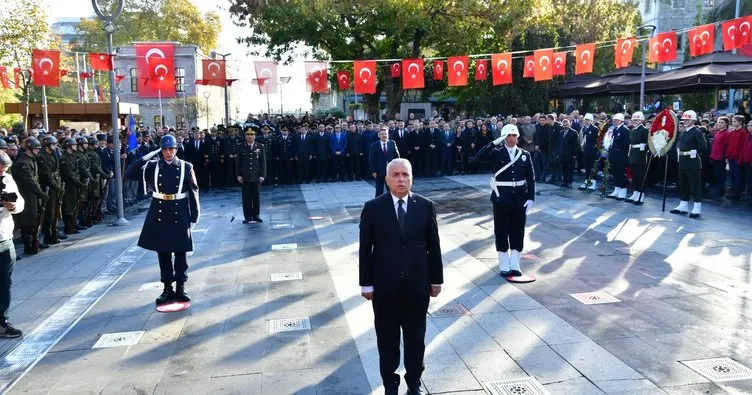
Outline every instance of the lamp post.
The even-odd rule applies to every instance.
[[[729,89],[729,96],[728,111],[729,113],[733,112],[735,91],[734,89]],[[740,17],[740,12],[741,0],[736,0],[735,5],[735,19]],[[737,53],[737,49],[734,49],[731,53],[736,54]]]
[[[109,73],[110,85],[111,117],[111,126],[113,134],[113,138],[115,158],[114,178],[117,200],[118,219],[112,223],[116,226],[128,224],[128,222],[124,217],[123,194],[120,151],[120,142],[118,126],[118,116],[117,87],[114,67]],[[100,8],[96,0],[92,0],[91,2],[95,12],[104,24],[104,30],[108,37],[108,54],[113,55],[113,34],[116,30],[113,21],[118,18],[122,11],[124,4],[124,0],[114,0],[114,12],[110,15],[105,14]]]
[[[229,127],[230,122],[229,111],[229,96],[228,94],[229,88],[226,77],[225,79],[224,92],[225,119],[225,127]],[[232,54],[230,53],[224,54],[220,54],[215,51],[211,51],[211,58],[215,58],[220,55],[225,63],[225,74],[226,72],[226,58]]]
[[[206,107],[207,125],[206,129],[209,130],[209,98],[211,94],[209,91],[205,91],[204,94],[204,96],[206,100]]]
[[[642,49],[642,63],[640,85],[640,105],[639,110],[644,112],[645,98],[645,90],[646,68],[647,45],[641,45]],[[637,27],[638,35],[642,35],[640,31],[647,30],[648,32],[647,36],[652,36],[656,29],[655,25],[646,24]]]
[[[283,107],[283,103],[282,86],[285,84],[289,83],[291,79],[291,77],[280,77],[279,83],[280,87],[280,111],[281,115],[284,115]]]

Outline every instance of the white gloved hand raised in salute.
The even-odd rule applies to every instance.
[[[157,149],[143,156],[142,158],[144,161],[148,161],[161,152],[161,149]]]
[[[493,141],[493,144],[497,146],[501,145],[504,142],[505,138],[503,137],[499,137]]]

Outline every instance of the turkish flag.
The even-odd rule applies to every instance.
[[[168,86],[161,82],[156,84],[151,82],[155,67],[161,65],[165,67],[174,65],[174,44],[170,43],[144,43],[135,45],[136,53],[136,62],[139,79],[145,81],[145,84],[138,83],[138,97],[143,98],[156,98],[161,96],[163,98],[171,98],[176,97],[176,92],[174,84]],[[166,78],[172,78],[174,81],[174,69],[169,69],[167,76],[160,66],[160,75]],[[170,62],[163,62],[156,59],[170,59]],[[154,88],[158,86],[163,89]]]
[[[511,53],[503,53],[501,54],[492,54],[491,58],[492,70],[492,77],[494,86],[512,83],[512,73],[511,71],[512,57]]]
[[[534,77],[535,69],[535,60],[533,55],[529,55],[524,58],[523,78],[532,78]]]
[[[112,71],[114,68],[113,63],[114,55],[107,54],[103,53],[89,53],[89,61],[93,70],[98,71]]]
[[[649,40],[649,63],[662,63],[676,60],[677,57],[676,48],[677,39],[676,32],[666,32],[658,34]]]
[[[354,92],[357,94],[374,94],[376,90],[376,61],[354,61],[354,71],[353,75],[354,81]]]
[[[469,56],[456,56],[454,57],[449,57],[447,65],[449,69],[448,72],[448,86],[467,86]]]
[[[125,75],[117,75],[115,76],[116,84],[120,84],[120,83],[124,78],[125,80]]]
[[[487,60],[476,60],[475,77],[475,81],[483,81],[487,80]]]
[[[343,91],[350,89],[351,82],[349,73],[346,71],[339,71],[338,73],[337,71],[338,90]]]
[[[424,76],[424,63],[423,59],[403,59],[401,68],[405,70],[402,77],[402,81],[403,89],[422,89],[425,87]]]
[[[16,88],[20,88],[20,80],[22,77],[21,68],[19,67],[15,67],[14,70],[14,83]]]
[[[566,75],[566,64],[567,52],[555,52],[553,58],[553,75],[557,76]]]
[[[534,51],[534,62],[535,60],[534,79],[536,81],[542,81],[551,80],[553,77],[553,49],[546,49],[544,50],[538,50]]]
[[[688,39],[690,50],[690,55],[694,57],[713,52],[714,40],[715,42],[714,32],[715,24],[708,24],[700,26],[688,31]]]
[[[60,62],[60,51],[40,50],[32,50],[33,76],[33,84],[39,86],[59,86],[60,74],[59,68]]]
[[[401,75],[401,66],[399,62],[398,62],[391,64],[390,70],[391,68],[391,74],[392,78],[399,78]]]
[[[162,91],[170,91],[175,92],[174,58],[166,58],[154,57],[150,62],[151,71],[146,84],[159,93]]]
[[[443,80],[444,66],[443,61],[439,60],[435,60],[433,63],[433,80]]]
[[[211,85],[225,87],[226,85],[226,65],[225,60],[203,59],[202,62],[202,72],[203,78],[206,82],[207,85]]]
[[[259,92],[262,94],[274,94],[278,92],[277,62],[271,61],[255,61],[254,64],[256,74],[259,84]]]
[[[727,51],[740,48],[743,45],[752,42],[752,33],[751,29],[752,25],[752,16],[747,16],[745,17],[739,18],[726,22],[722,24],[724,49]]]
[[[9,89],[9,82],[7,72],[7,68],[4,66],[0,66],[0,84],[1,82],[3,88],[5,89]]]
[[[305,62],[306,77],[308,90],[315,93],[329,93],[328,78],[328,67],[326,62]]]
[[[618,39],[616,44],[614,48],[615,56],[615,64],[616,68],[622,68],[627,67],[631,64],[636,40],[635,38],[629,38],[625,39]]]
[[[578,75],[586,73],[592,73],[593,67],[593,61],[595,53],[595,46],[594,42],[589,44],[581,44],[576,46],[575,52],[576,64],[575,71],[575,75]]]

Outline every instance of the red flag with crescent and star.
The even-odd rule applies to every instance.
[[[688,31],[688,41],[690,49],[690,56],[694,57],[713,52],[713,48],[715,39],[715,24],[708,24],[700,26]]]
[[[59,86],[60,74],[59,68],[60,62],[60,51],[42,50],[35,50],[32,51],[33,75],[33,84],[37,86],[51,86],[55,87]]]
[[[401,75],[401,66],[399,62],[396,62],[391,64],[390,68],[391,70],[391,74],[392,78],[399,78]]]
[[[262,94],[276,94],[278,91],[277,62],[273,61],[255,61],[254,64],[256,75],[258,81],[259,91]]]
[[[422,89],[425,87],[424,74],[424,63],[423,59],[406,59],[402,61],[402,65],[401,67],[404,71],[402,77],[402,81],[403,89]]]
[[[224,87],[226,86],[226,65],[225,60],[203,59],[202,62],[202,70],[203,80],[209,85]]]
[[[9,89],[9,82],[7,72],[7,67],[5,66],[0,66],[0,84],[1,82],[3,88],[5,89]]]
[[[625,39],[618,39],[616,43],[614,48],[615,56],[615,64],[616,68],[622,68],[627,67],[631,64],[634,51],[634,47],[636,42],[636,38],[629,38]]]
[[[543,50],[538,50],[534,51],[534,62],[535,60],[534,79],[536,81],[542,81],[551,80],[553,77],[553,49],[545,49]]]
[[[469,56],[456,56],[454,57],[449,57],[447,62],[448,72],[448,86],[467,86]]]
[[[354,61],[354,92],[357,94],[373,94],[376,90],[376,61]]]
[[[309,92],[318,93],[329,93],[328,78],[328,68],[326,62],[305,62],[306,79]]]
[[[167,86],[161,83],[157,84],[152,84],[151,77],[154,75],[156,67],[161,66],[159,71],[160,75],[166,78],[170,76],[174,82],[174,69],[169,69],[167,75],[163,68],[169,66],[165,62],[158,59],[170,59],[169,65],[174,64],[174,44],[170,43],[156,43],[143,43],[135,45],[136,55],[136,62],[139,81],[138,86],[138,97],[143,98],[156,98],[160,96],[163,98],[172,98],[176,97],[176,90],[174,84]],[[160,90],[154,87],[158,85],[164,88]]]
[[[350,89],[351,81],[350,74],[346,71],[338,71],[337,74],[338,90],[343,91]]]
[[[555,52],[553,58],[553,70],[552,75],[556,76],[566,75],[566,64],[567,52]]]
[[[113,63],[114,55],[107,54],[103,53],[89,53],[89,61],[93,70],[96,71],[112,71],[114,68]]]
[[[475,63],[475,81],[483,81],[487,80],[487,60],[476,60]]]
[[[529,55],[529,56],[524,57],[523,78],[533,78],[535,73],[535,60],[533,55]]]
[[[576,46],[575,53],[576,62],[575,71],[575,75],[578,75],[586,73],[592,73],[593,67],[593,61],[595,53],[595,43],[590,43],[588,44],[581,44]]]
[[[158,92],[158,93],[168,91],[172,91],[174,96],[175,90],[174,59],[172,58],[159,58],[155,57],[150,61],[151,72],[146,84]]]
[[[676,60],[677,57],[676,46],[677,39],[676,32],[666,32],[658,34],[649,40],[649,45],[648,49],[649,53],[649,63],[662,63]]]
[[[752,42],[752,16],[746,16],[722,23],[724,51],[728,51],[740,48],[744,45]]]
[[[21,67],[15,67],[14,70],[14,80],[15,88],[20,88],[20,81],[22,77]]]
[[[491,58],[492,76],[492,82],[494,86],[508,84],[512,83],[512,73],[511,71],[512,57],[511,53],[504,53],[500,54],[492,54]]]
[[[437,81],[443,80],[444,72],[444,62],[441,60],[436,60],[434,61],[433,62],[433,80],[439,80]]]

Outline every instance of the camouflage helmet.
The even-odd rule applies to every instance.
[[[5,139],[1,138],[0,139],[0,149],[7,149],[8,147],[7,141]]]
[[[88,143],[93,146],[96,145],[97,145],[97,139],[93,136],[89,136],[88,139]]]
[[[69,147],[76,146],[77,144],[76,140],[73,138],[70,137],[63,140],[62,145],[64,149],[68,149]]]
[[[41,148],[41,143],[35,138],[28,138],[27,141],[26,145],[28,149],[37,149]]]
[[[80,145],[88,144],[88,141],[86,137],[82,136],[78,136],[76,139],[77,144]]]
[[[49,135],[50,136],[45,136],[42,140],[42,145],[44,146],[48,146],[59,143],[58,142],[56,138],[56,137]]]

